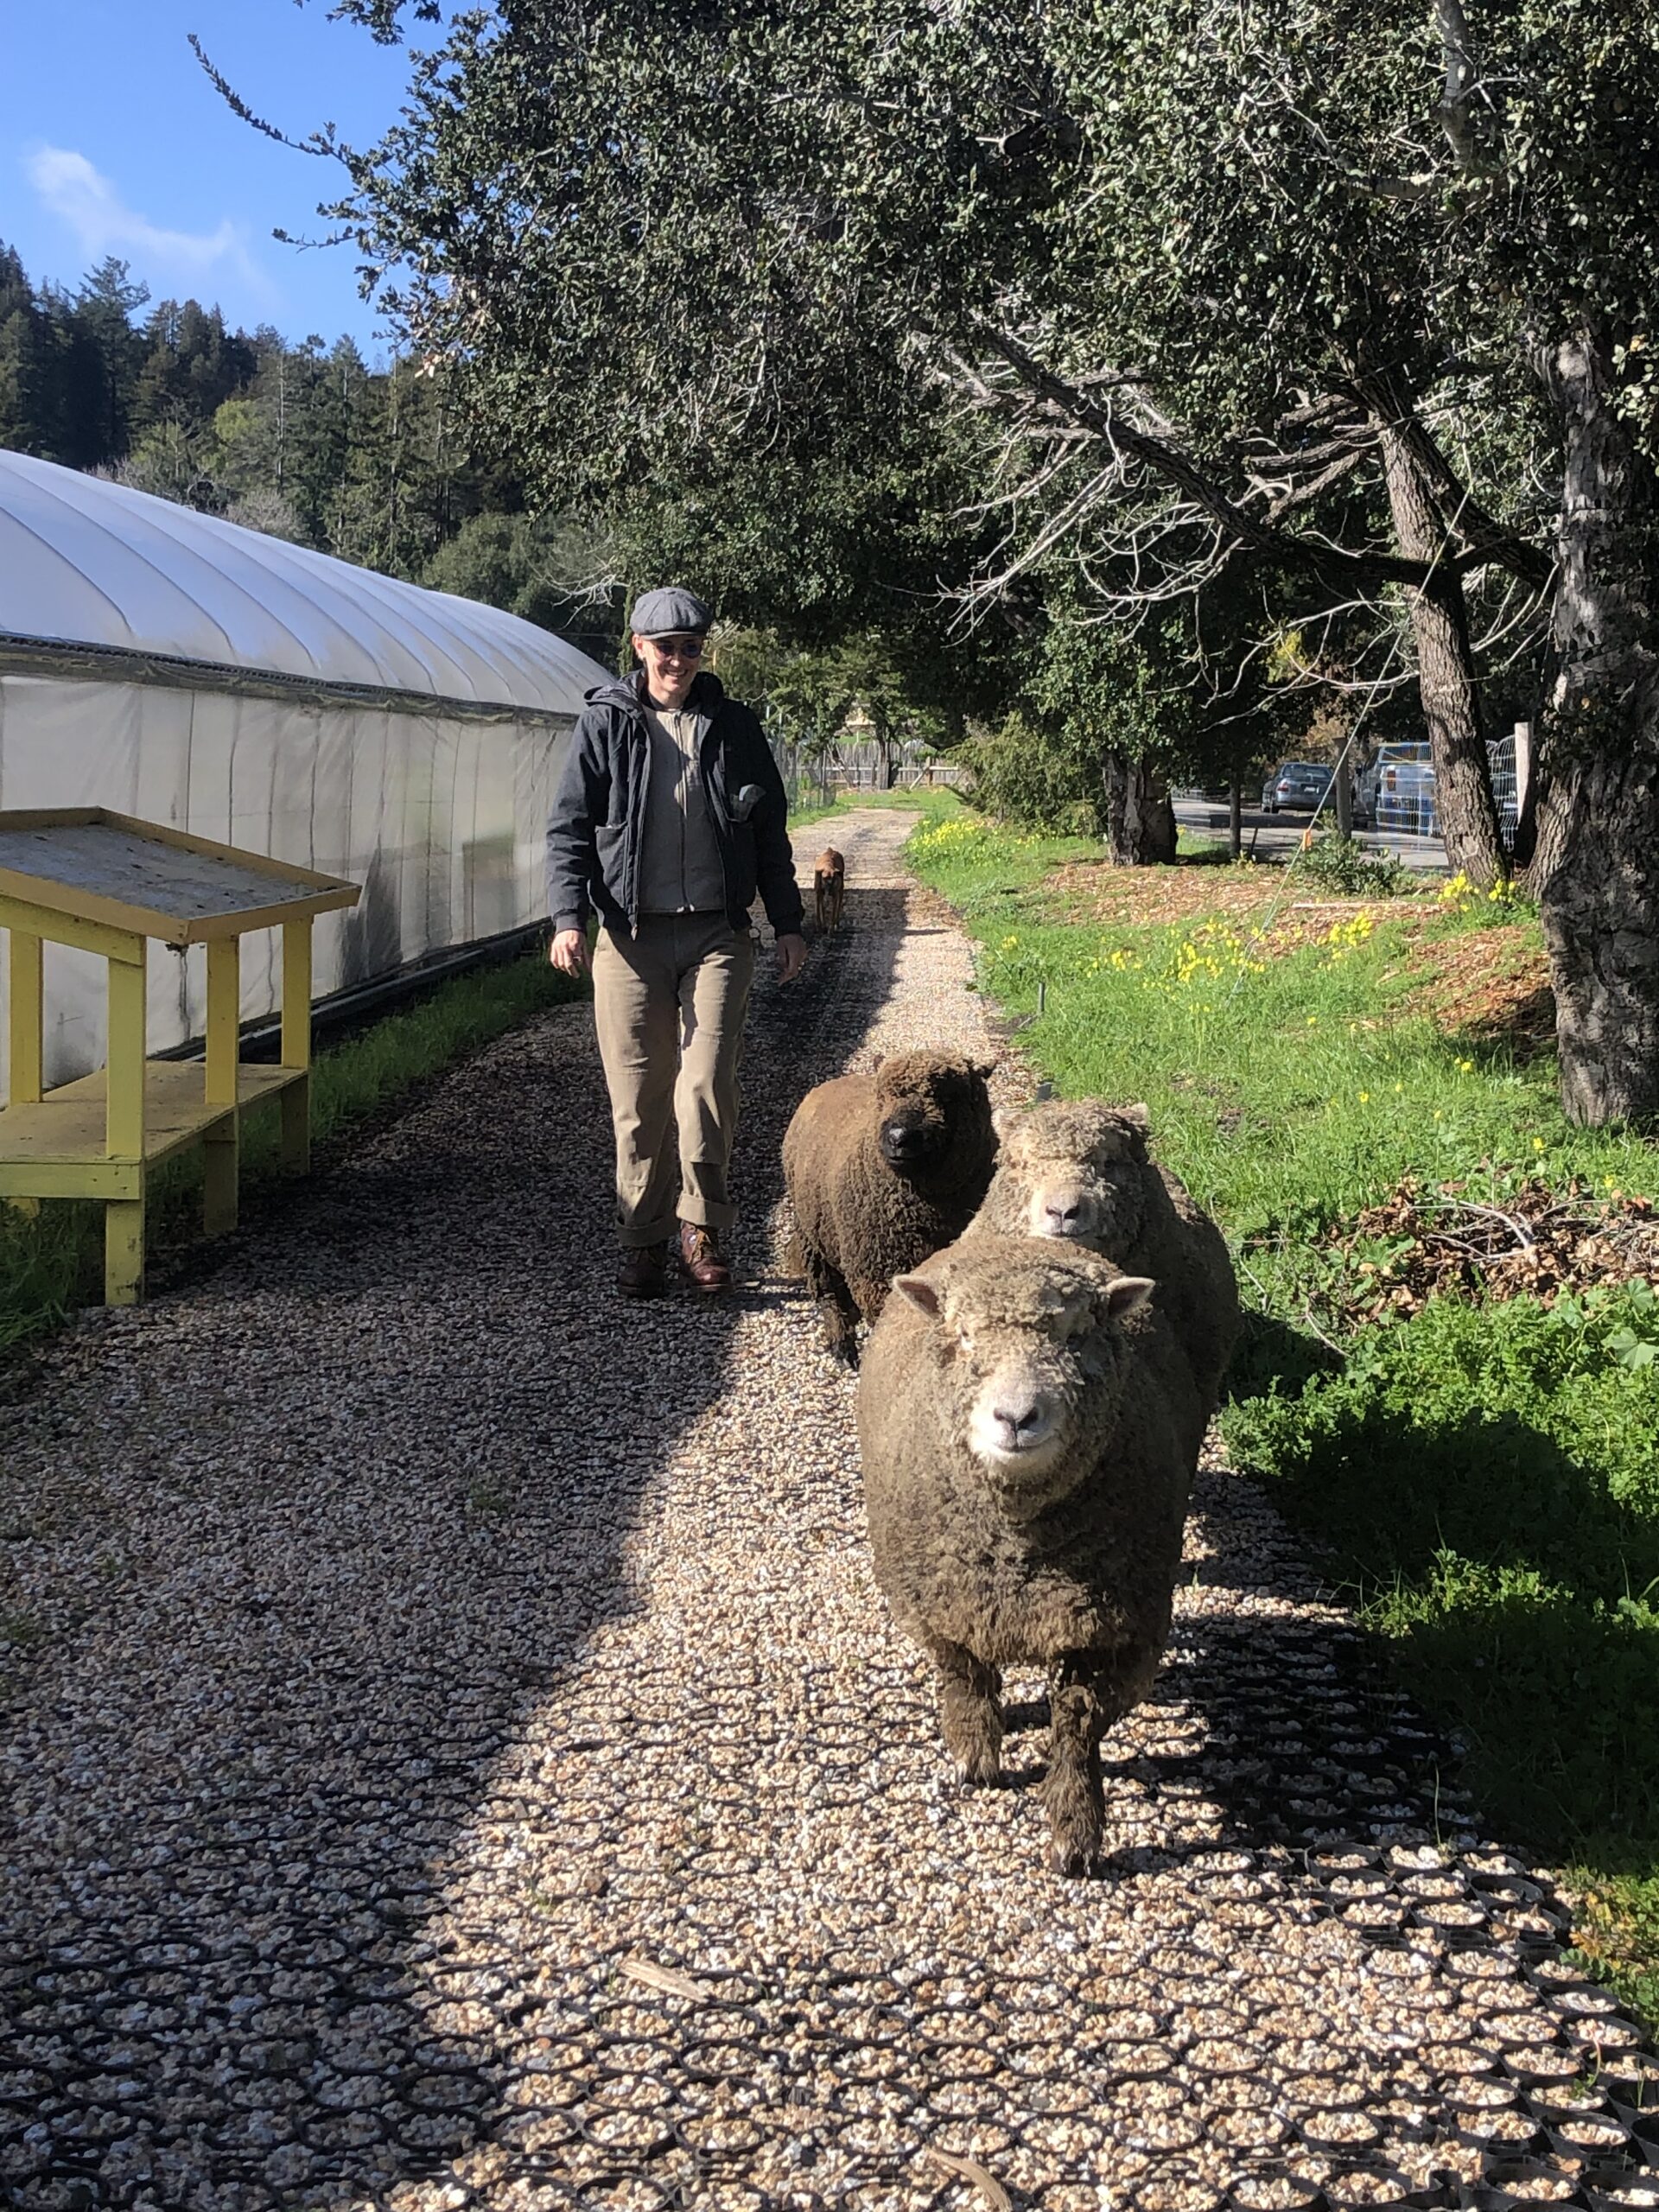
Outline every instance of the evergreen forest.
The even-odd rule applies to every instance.
[[[480,462],[470,450],[446,385],[407,355],[372,368],[352,338],[289,340],[270,327],[230,329],[217,306],[153,298],[122,259],[106,257],[73,290],[33,283],[16,251],[0,242],[0,446],[87,471],[369,568],[504,607],[609,659],[617,642],[603,602],[583,604],[579,586],[603,579],[596,541],[570,525],[526,514],[524,484],[508,467]]]

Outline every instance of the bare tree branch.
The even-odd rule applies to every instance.
[[[1391,581],[1421,587],[1427,575],[1426,563],[1370,551],[1357,552],[1278,529],[1255,518],[1220,490],[1198,465],[1166,438],[1139,429],[1043,365],[1008,334],[983,327],[981,334],[988,346],[1007,362],[1023,383],[1065,418],[1091,430],[1116,453],[1130,456],[1185,493],[1194,506],[1207,514],[1236,544],[1279,565],[1325,577],[1376,584]]]
[[[1465,543],[1464,566],[1491,564],[1502,566],[1536,592],[1546,588],[1554,572],[1550,556],[1510,530],[1482,505],[1452,466],[1414,405],[1402,401],[1387,379],[1358,378],[1355,383],[1376,426],[1396,432],[1441,497],[1446,523]]]

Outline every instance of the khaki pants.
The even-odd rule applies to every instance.
[[[737,1218],[727,1181],[738,1111],[738,1082],[744,1023],[755,959],[754,942],[748,931],[734,932],[723,913],[643,917],[633,938],[601,929],[593,957],[595,1023],[616,1139],[617,1216],[625,1248],[661,1243],[675,1235],[677,1217],[716,1231],[729,1231]],[[674,1205],[675,1158],[668,1140],[671,1119],[677,1122],[679,1197]]]

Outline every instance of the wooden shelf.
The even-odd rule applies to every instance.
[[[203,1096],[206,1072],[201,1063],[149,1061],[145,1067],[144,1141],[142,1156],[112,1160],[106,1148],[107,1070],[100,1070],[48,1093],[39,1102],[15,1103],[0,1109],[0,1196],[93,1195],[83,1171],[92,1168],[111,1170],[97,1195],[124,1195],[135,1171],[183,1147],[233,1116],[228,1103],[207,1103]],[[306,1078],[305,1068],[241,1065],[237,1071],[238,1109],[243,1109]],[[66,1166],[78,1170],[72,1193],[52,1172]]]
[[[272,1096],[280,1101],[279,1156],[284,1169],[302,1173],[309,1164],[311,926],[316,914],[353,904],[359,893],[348,881],[96,808],[0,812],[0,925],[9,934],[10,1104],[0,1109],[0,1198],[30,1210],[41,1199],[93,1198],[105,1204],[105,1301],[133,1305],[143,1295],[147,1167],[196,1141],[203,1147],[202,1220],[210,1236],[236,1226],[241,1112]],[[48,1092],[44,1086],[44,947],[53,942],[102,956],[108,966],[108,1066]],[[206,1063],[146,1060],[148,939],[206,944]],[[239,938],[250,930],[282,927],[282,1065],[239,1065]]]
[[[0,811],[0,894],[85,929],[133,931],[177,944],[231,938],[253,929],[296,921],[356,902],[358,887],[340,879],[99,808]]]

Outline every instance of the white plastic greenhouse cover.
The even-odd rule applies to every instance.
[[[315,930],[315,989],[322,997],[452,949],[527,928],[545,918],[545,825],[575,721],[605,669],[550,632],[491,607],[423,589],[36,459],[0,451],[0,810],[103,807],[343,877],[362,887],[356,908],[321,917]],[[46,950],[46,1080],[59,1084],[96,1069],[105,1056],[106,976],[93,956],[50,944]],[[205,970],[200,953],[154,945],[149,957],[148,1031],[152,1052],[183,1046],[205,1028]],[[264,930],[242,940],[240,1011],[248,1021],[269,1016],[279,995],[280,933]],[[0,1096],[5,1085],[6,963],[0,959]]]
[[[393,579],[141,493],[20,454],[0,451],[0,634],[121,649],[229,667],[574,717],[606,671],[578,650],[536,626],[500,610]]]

